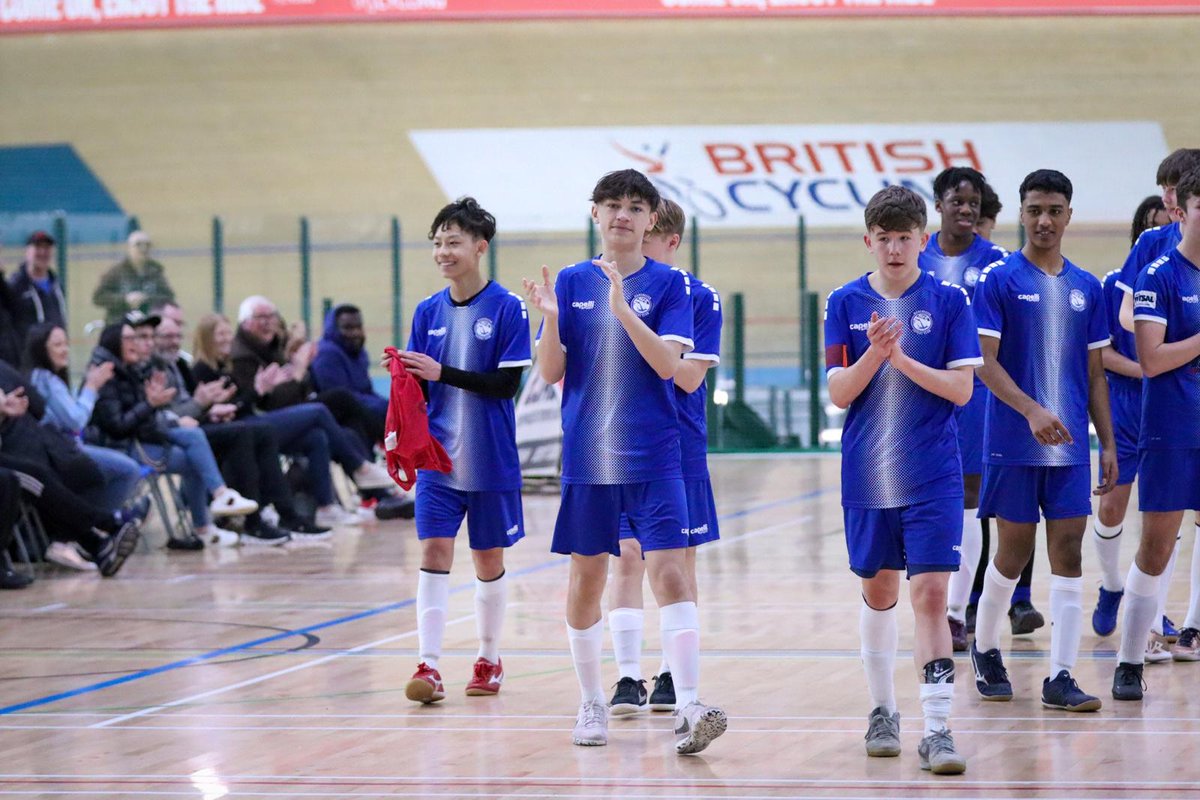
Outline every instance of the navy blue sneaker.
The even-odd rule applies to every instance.
[[[1098,600],[1092,616],[1092,624],[1094,632],[1099,636],[1109,636],[1114,632],[1117,625],[1120,603],[1123,597],[1123,590],[1114,592],[1100,587]]]
[[[1043,682],[1042,703],[1044,707],[1076,712],[1086,712],[1099,710],[1102,704],[1099,698],[1083,692],[1067,670],[1061,670],[1053,680],[1045,678]]]
[[[985,701],[1008,701],[1012,699],[1012,688],[999,649],[992,649],[982,654],[978,650],[976,644],[972,642],[970,651],[972,664],[975,672],[977,690]]]
[[[1162,634],[1168,643],[1174,643],[1178,640],[1180,633],[1172,621],[1164,614],[1162,618]]]

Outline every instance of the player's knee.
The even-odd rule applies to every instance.
[[[421,569],[447,572],[452,568],[454,549],[454,538],[432,538],[422,540],[422,554]]]
[[[477,577],[484,581],[491,581],[496,579],[504,573],[504,548],[494,548],[487,550],[474,550],[472,553]]]

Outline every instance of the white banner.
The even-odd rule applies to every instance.
[[[529,478],[558,478],[561,473],[561,462],[563,435],[561,420],[561,390],[558,384],[545,384],[535,366],[531,370],[516,403],[515,409],[516,441],[523,476]]]
[[[703,226],[774,227],[792,226],[800,213],[813,226],[861,226],[863,206],[884,185],[905,184],[927,196],[932,217],[932,179],[947,166],[972,166],[985,174],[1005,205],[1000,221],[1015,221],[1020,180],[1036,168],[1052,168],[1064,172],[1074,183],[1073,221],[1088,223],[1127,223],[1141,198],[1156,191],[1154,173],[1168,149],[1160,125],[1153,122],[1056,123],[925,123],[894,125],[793,125],[441,130],[412,130],[410,137],[448,198],[470,194],[496,216],[502,231],[578,230],[587,220],[590,193],[597,179],[607,171],[632,167],[641,170]]]

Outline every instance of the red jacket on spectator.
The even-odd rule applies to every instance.
[[[427,469],[448,473],[453,469],[452,461],[440,443],[430,435],[425,397],[418,380],[407,372],[395,347],[386,347],[385,351],[390,357],[391,388],[385,427],[385,448],[388,473],[406,491],[416,482],[416,469]]]

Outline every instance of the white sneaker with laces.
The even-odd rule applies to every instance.
[[[213,545],[223,547],[233,547],[238,545],[240,538],[238,533],[234,531],[222,528],[214,524],[195,529],[197,536],[207,545]]]
[[[50,544],[45,553],[46,560],[67,568],[85,572],[95,572],[99,570],[96,564],[84,558],[72,544],[55,541]]]
[[[725,712],[719,708],[705,706],[697,700],[676,711],[675,716],[676,752],[681,755],[699,753],[726,731],[728,722]]]
[[[593,698],[592,700],[582,703],[579,709],[573,732],[573,741],[575,745],[584,746],[602,746],[607,744],[608,712],[607,706],[603,701]]]
[[[395,485],[387,471],[376,463],[368,461],[363,463],[351,476],[355,484],[361,489],[382,489],[389,488]]]
[[[253,513],[258,510],[259,506],[257,502],[242,496],[234,489],[227,487],[215,496],[210,505],[210,513],[215,517],[239,516]]]
[[[315,517],[315,524],[321,527],[336,528],[342,526],[360,526],[363,520],[357,514],[347,511],[339,505],[334,504],[317,510]]]
[[[1144,657],[1145,663],[1159,663],[1171,661],[1173,657],[1168,643],[1165,637],[1159,634],[1151,632],[1148,639]]]

